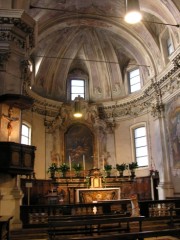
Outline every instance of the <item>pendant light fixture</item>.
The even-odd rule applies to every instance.
[[[74,117],[79,118],[83,117],[82,116],[81,101],[82,98],[81,98],[79,94],[78,97],[75,98],[74,103]]]
[[[126,1],[125,5],[126,9],[126,13],[124,19],[127,23],[131,24],[135,24],[141,21],[142,17],[142,15],[140,11],[139,2],[138,0],[124,0]]]

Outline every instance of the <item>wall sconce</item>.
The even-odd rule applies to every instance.
[[[126,0],[125,6],[126,8],[126,13],[124,19],[127,23],[131,24],[135,24],[141,21],[142,17],[142,14],[140,12],[139,1],[137,0]]]
[[[83,117],[82,116],[81,102],[82,96],[81,98],[79,94],[78,97],[75,98],[74,103],[74,115],[73,113],[74,117],[79,118]]]

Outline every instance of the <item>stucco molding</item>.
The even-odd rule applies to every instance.
[[[150,82],[140,91],[136,94],[132,96],[130,95],[125,98],[116,101],[98,103],[96,104],[98,111],[99,118],[105,120],[103,121],[108,122],[118,121],[122,119],[126,119],[139,116],[148,112],[150,112],[155,116],[159,114],[163,109],[163,105],[169,97],[179,91],[180,81],[180,68],[176,65],[179,64],[180,53],[174,59],[170,65],[161,77],[155,76],[157,77],[152,78]],[[56,117],[59,110],[63,103],[50,100],[37,95],[26,86],[25,90],[25,94],[33,98],[35,103],[33,109],[33,110],[40,114],[45,115],[52,117]],[[95,105],[90,103],[88,106]],[[46,111],[44,110],[46,105]]]
[[[36,29],[36,22],[27,14],[22,10],[7,10],[5,11],[1,9],[0,12],[0,21],[1,27],[0,40],[2,41],[15,42],[19,47],[20,48],[24,49],[26,47],[25,46],[30,49],[32,49],[35,47]]]

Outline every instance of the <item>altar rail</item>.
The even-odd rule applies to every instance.
[[[21,214],[21,219],[23,223],[23,228],[32,227],[48,227],[48,221],[49,217],[57,216],[70,215],[91,215],[95,209],[97,214],[114,214],[118,213],[131,214],[132,210],[131,201],[130,199],[124,199],[117,201],[102,202],[83,204],[70,204],[48,205],[41,205],[21,206],[20,212]],[[172,200],[143,201],[139,201],[140,214],[146,217],[146,220],[166,219],[169,222],[177,218],[180,219],[180,211],[176,210],[177,211],[169,210],[173,208],[179,209],[180,205],[180,201],[177,199]]]
[[[94,203],[80,204],[74,204],[60,205],[62,204],[56,205],[41,205],[34,206],[36,205],[26,206],[21,206],[20,211],[21,215],[21,219],[23,223],[23,228],[30,227],[43,227],[43,226],[47,227],[47,225],[49,217],[54,217],[66,215],[93,215],[95,210],[97,215],[98,214],[102,214],[119,213],[127,214],[131,212],[131,200],[129,199],[123,199],[125,200],[116,201],[98,202]]]

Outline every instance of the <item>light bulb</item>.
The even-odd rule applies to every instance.
[[[132,12],[128,12],[125,17],[124,19],[127,23],[131,24],[135,24],[141,21],[142,17],[141,13],[137,11],[130,11]]]

